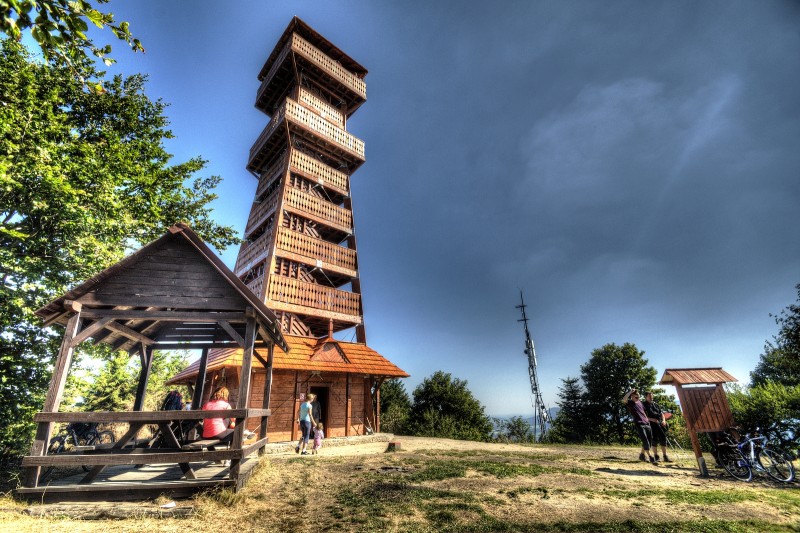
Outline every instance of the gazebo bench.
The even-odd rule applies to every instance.
[[[218,439],[203,439],[205,440],[200,440],[189,443],[182,446],[181,449],[187,451],[192,451],[205,450],[210,447],[220,444],[221,441]]]

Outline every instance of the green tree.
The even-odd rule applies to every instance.
[[[401,433],[408,418],[411,405],[411,401],[402,381],[398,378],[393,378],[385,381],[381,384],[380,393],[381,430],[385,432]]]
[[[463,440],[490,441],[493,426],[483,407],[467,387],[467,382],[459,379],[453,379],[451,374],[438,371],[424,381],[413,391],[413,400],[407,426],[411,435],[451,438]]]
[[[137,75],[103,81],[104,92],[98,93],[83,85],[67,67],[35,63],[20,45],[6,39],[0,46],[0,282],[0,424],[22,424],[25,430],[0,434],[0,455],[24,452],[32,435],[32,415],[42,404],[61,333],[41,326],[33,311],[73,286],[121,259],[133,247],[154,239],[177,221],[186,221],[205,240],[220,250],[237,241],[233,229],[213,223],[209,206],[220,177],[192,178],[206,163],[199,158],[172,165],[162,142],[171,137],[163,101],[151,101],[144,93],[145,77]],[[90,70],[98,80],[103,77]]]
[[[496,434],[495,440],[508,443],[530,443],[535,441],[531,424],[521,416],[513,416],[508,419],[502,419],[498,418],[494,419],[495,432]]]
[[[585,391],[585,421],[588,431],[587,435],[590,440],[601,443],[626,442],[634,437],[626,430],[629,425],[630,417],[626,407],[622,402],[622,398],[627,391],[635,387],[642,391],[651,389],[656,382],[656,370],[648,365],[648,361],[644,357],[644,352],[639,350],[634,344],[626,343],[620,347],[613,343],[594,350],[588,362],[581,366],[581,375]]]
[[[580,443],[585,440],[588,427],[584,406],[584,392],[580,384],[580,379],[575,377],[564,378],[558,394],[560,401],[556,403],[560,409],[553,422],[553,426],[548,434],[548,440],[553,442]]]
[[[0,0],[0,31],[17,41],[21,40],[23,32],[29,29],[32,36],[40,46],[46,59],[58,57],[70,64],[82,64],[87,58],[87,50],[97,57],[102,59],[107,66],[116,61],[107,56],[112,50],[111,45],[98,46],[87,35],[89,23],[101,29],[108,28],[119,39],[125,42],[135,51],[144,51],[141,42],[132,36],[127,21],[116,24],[112,13],[105,13],[98,10],[87,0]],[[98,4],[108,3],[109,0],[98,0]]]
[[[777,439],[785,449],[796,449],[800,444],[800,437],[797,432],[800,427],[800,385],[788,386],[782,383],[768,381],[764,384],[748,387],[733,385],[726,386],[727,394],[733,417],[737,425],[747,432],[752,432],[759,429],[773,439]]]
[[[105,364],[92,379],[88,380],[88,386],[78,407],[81,411],[122,411],[129,410],[132,406],[137,384],[136,374],[129,365],[130,359],[126,352],[115,352],[110,355]]]
[[[797,295],[797,302],[788,306],[778,315],[772,315],[779,327],[779,332],[772,340],[765,343],[764,351],[755,369],[751,374],[751,383],[755,386],[765,385],[770,382],[780,383],[789,387],[800,385],[800,284],[796,285]]]

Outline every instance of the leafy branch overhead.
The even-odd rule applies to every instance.
[[[21,40],[24,31],[30,29],[30,34],[40,46],[45,57],[49,60],[59,57],[71,65],[82,64],[88,58],[86,51],[101,59],[108,66],[116,61],[108,56],[112,50],[111,45],[98,46],[87,34],[90,24],[102,29],[107,28],[120,40],[124,41],[134,51],[145,51],[139,39],[133,37],[127,22],[115,23],[113,14],[99,11],[87,0],[0,0],[0,30],[17,41]],[[98,0],[98,4],[106,4],[109,0]]]

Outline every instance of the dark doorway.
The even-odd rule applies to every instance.
[[[320,420],[316,421],[324,424],[326,435],[329,427],[329,409],[330,389],[326,386],[318,386],[316,387],[310,387],[309,392],[317,396],[317,401],[320,405],[321,415]]]

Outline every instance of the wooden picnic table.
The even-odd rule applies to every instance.
[[[233,467],[254,450],[266,443],[265,437],[243,449],[232,446],[229,450],[215,451],[188,451],[182,448],[187,443],[179,441],[170,425],[187,421],[199,421],[211,418],[230,418],[236,420],[236,431],[242,433],[234,442],[243,442],[244,422],[249,417],[269,416],[269,409],[231,409],[229,410],[101,412],[81,412],[39,413],[34,416],[34,421],[49,423],[84,422],[93,423],[124,423],[130,425],[125,434],[111,446],[79,450],[79,453],[67,453],[54,455],[26,456],[23,460],[23,467],[38,468],[46,466],[94,465],[80,483],[90,484],[107,465],[131,465],[177,463],[187,479],[196,479],[190,462],[230,459]],[[130,445],[144,425],[156,425],[164,437],[162,446],[157,448],[138,448]]]

